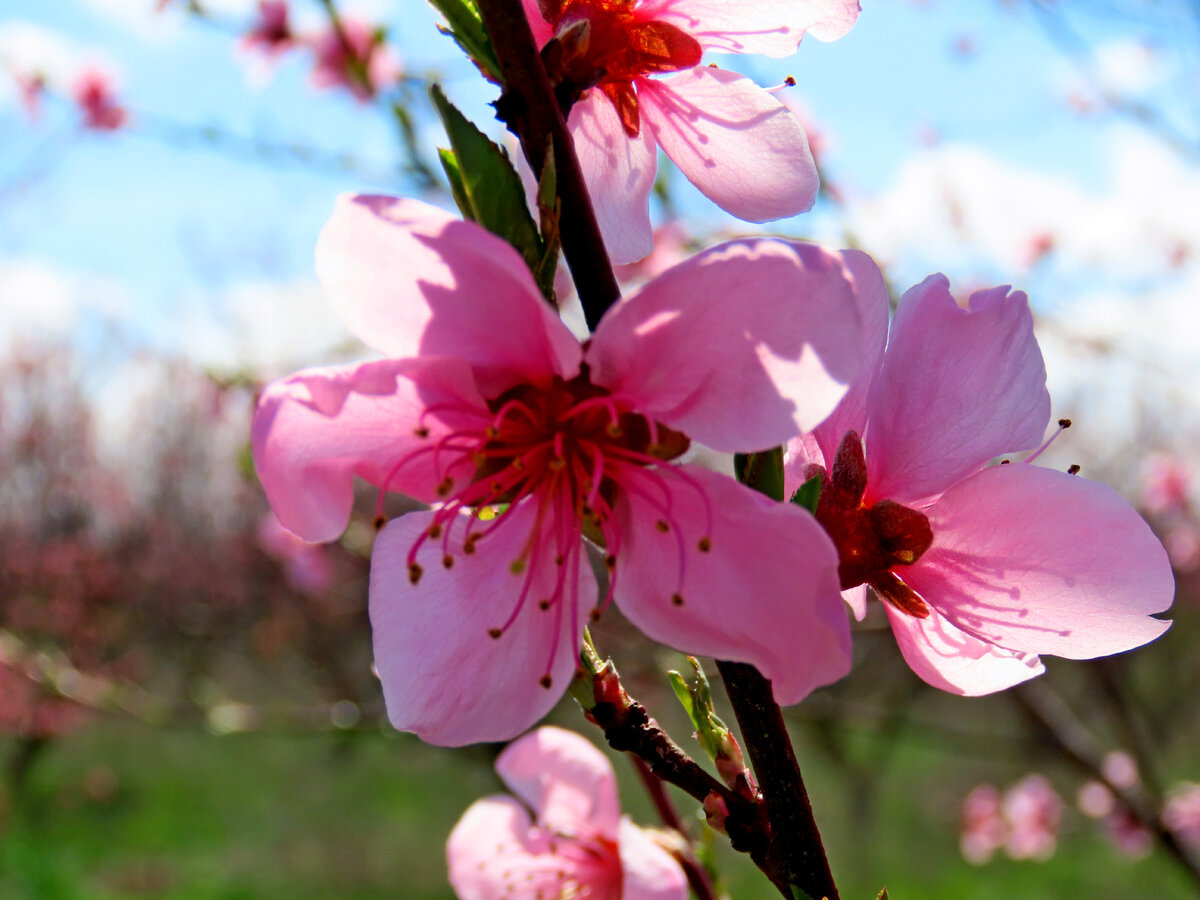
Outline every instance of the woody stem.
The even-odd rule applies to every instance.
[[[619,290],[594,212],[562,110],[558,105],[520,0],[477,0],[478,8],[493,45],[504,84],[502,96],[496,104],[497,115],[519,138],[525,156],[536,177],[542,177],[548,149],[552,148],[560,217],[559,225],[563,250],[590,330],[594,331],[605,311],[619,299]]]

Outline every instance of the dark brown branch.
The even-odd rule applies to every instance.
[[[816,900],[839,898],[821,840],[809,799],[780,709],[774,700],[770,682],[754,667],[743,663],[718,661],[717,665],[733,705],[740,730],[764,799],[772,837],[767,872],[781,873],[788,884],[797,885]]]
[[[517,135],[533,172],[540,178],[544,167],[547,148],[553,146],[558,198],[561,202],[560,227],[562,246],[590,331],[596,328],[605,311],[619,298],[619,291],[567,127],[547,76],[520,0],[477,0],[486,30],[492,40],[504,82],[502,95],[496,104],[497,116]]]

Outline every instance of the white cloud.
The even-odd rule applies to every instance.
[[[66,270],[40,260],[29,258],[0,259],[0,354],[8,352],[19,343],[62,343],[71,341],[78,337],[81,325],[97,320],[114,321],[126,312],[129,300],[128,292],[120,285],[108,279],[90,274]]]
[[[1127,278],[1158,277],[1180,262],[1179,255],[1200,252],[1200,220],[1193,211],[1200,207],[1200,171],[1185,165],[1171,150],[1136,130],[1115,127],[1096,150],[1107,159],[1104,189],[1090,191],[1081,180],[1015,165],[971,145],[949,145],[920,150],[901,169],[895,182],[884,192],[854,204],[850,224],[865,246],[886,261],[903,261],[906,271],[972,273],[984,268],[1019,277],[1028,269],[1036,241],[1047,235],[1052,242],[1055,263],[1061,270]]]
[[[9,96],[13,95],[9,74],[24,75],[40,74],[53,84],[67,84],[74,75],[83,54],[79,46],[55,32],[42,26],[22,20],[11,20],[0,24],[0,79]]]
[[[230,285],[206,305],[188,304],[205,311],[189,315],[179,330],[184,342],[177,350],[185,357],[208,368],[227,372],[247,370],[263,377],[275,377],[307,365],[335,362],[347,346],[363,352],[336,315],[318,284],[313,281],[300,283],[248,282]]]
[[[1124,94],[1141,94],[1163,82],[1165,74],[1162,60],[1152,47],[1143,42],[1127,39],[1118,39],[1099,45],[1094,53],[1099,76],[1105,85]]]
[[[146,40],[157,41],[168,40],[178,35],[181,15],[170,12],[156,13],[157,0],[82,0],[82,4],[97,16],[104,18]]]

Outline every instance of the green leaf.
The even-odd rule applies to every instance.
[[[735,472],[739,481],[773,499],[780,501],[784,500],[784,485],[782,448],[777,447],[759,453],[735,455]]]
[[[791,496],[790,502],[800,506],[815,515],[819,500],[822,484],[821,476],[814,476],[804,482]]]
[[[686,681],[678,671],[670,670],[667,674],[673,690],[691,721],[695,724],[697,718],[695,703],[690,689]]]
[[[522,183],[506,152],[492,141],[449,102],[439,87],[435,84],[429,93],[450,139],[453,162],[448,164],[447,151],[440,152],[443,167],[451,184],[453,195],[463,215],[509,242],[523,257],[531,272],[537,273],[545,264],[546,249],[528,208]]]
[[[799,887],[793,884],[788,886],[791,888],[793,896],[793,900],[815,900],[812,896]]]
[[[452,195],[456,205],[466,218],[474,219],[474,213],[464,185],[456,156],[452,150],[438,148],[440,161],[451,188]]]
[[[559,250],[561,242],[559,229],[561,204],[557,194],[556,166],[552,137],[548,136],[543,168],[539,181],[536,200],[539,214],[541,235],[544,247],[543,257],[533,272],[544,296],[554,302],[554,280],[558,265]]]
[[[451,36],[469,58],[473,60],[486,77],[499,84],[502,80],[498,63],[492,43],[484,27],[481,17],[473,0],[430,0],[431,5],[439,11],[447,22],[447,27],[439,29]]]

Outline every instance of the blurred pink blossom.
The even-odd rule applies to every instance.
[[[771,239],[724,243],[673,268],[612,308],[583,346],[542,298],[526,266],[510,245],[479,227],[415,200],[343,196],[317,244],[317,272],[353,332],[388,358],[366,364],[306,370],[266,387],[254,419],[253,445],[258,475],[282,524],[308,541],[332,541],[347,527],[355,475],[381,488],[440,505],[394,519],[379,533],[372,555],[370,606],[378,668],[392,724],[444,745],[511,738],[539,720],[566,690],[598,588],[581,539],[586,532],[604,541],[611,576],[608,596],[643,633],[685,651],[754,663],[771,679],[779,702],[791,704],[849,669],[848,627],[837,596],[834,549],[813,518],[792,504],[775,503],[727,477],[695,464],[671,464],[694,439],[721,452],[773,445],[821,420],[839,399],[858,361],[844,353],[857,344],[857,290],[883,290],[881,274],[866,255]]]
[[[1051,415],[1044,368],[1026,296],[1005,286],[973,293],[966,308],[957,305],[945,276],[935,275],[904,293],[888,334],[888,306],[869,291],[857,295],[875,304],[861,310],[865,322],[862,372],[829,420],[789,444],[786,490],[793,491],[812,476],[823,480],[816,516],[839,546],[841,587],[857,618],[864,617],[868,584],[882,601],[904,658],[924,681],[954,694],[979,695],[1001,690],[1042,673],[1041,653],[1084,659],[1121,652],[1153,640],[1170,626],[1151,615],[1171,606],[1175,584],[1163,545],[1126,501],[1108,487],[1071,474],[1030,465],[1037,453],[1016,464],[989,465],[1001,453],[1037,447]]]
[[[989,784],[980,784],[969,793],[963,803],[960,842],[961,854],[969,862],[978,866],[988,862],[996,851],[1005,845],[1008,833],[1008,825],[1003,816],[1000,794],[996,788]]]
[[[659,146],[698,189],[725,211],[750,222],[770,221],[808,210],[816,199],[818,179],[803,129],[780,101],[739,73],[700,65],[704,52],[765,54],[776,58],[794,53],[806,31],[821,40],[834,40],[849,31],[859,12],[858,0],[758,0],[752,3],[716,3],[698,0],[523,0],[526,13],[561,102],[572,104],[568,121],[609,254],[618,265],[637,261],[654,249],[647,201],[655,180]]]
[[[42,101],[45,95],[47,85],[45,77],[40,73],[29,73],[13,72],[13,77],[16,83],[18,94],[23,109],[31,121],[35,123],[40,119]]]
[[[399,63],[392,48],[386,42],[380,30],[354,18],[341,17],[339,30],[332,27],[308,40],[315,57],[312,81],[317,88],[344,88],[360,101],[365,102],[375,97],[378,92],[399,75]]]
[[[1061,799],[1046,777],[1035,773],[1025,777],[1006,792],[1003,801],[1003,812],[1010,829],[1005,845],[1007,855],[1014,859],[1048,860],[1055,852],[1062,805]]]
[[[260,0],[258,7],[258,19],[253,28],[242,37],[242,47],[246,50],[259,52],[269,58],[277,57],[295,45],[295,37],[289,26],[289,9],[287,0]]]
[[[87,67],[77,76],[73,88],[73,96],[83,116],[83,123],[86,128],[98,131],[115,131],[126,125],[129,117],[127,111],[118,103],[112,76],[99,68]]]
[[[605,755],[581,737],[559,728],[542,727],[512,743],[497,759],[496,771],[517,798],[497,794],[475,802],[464,814],[448,838],[447,857],[450,881],[459,900],[514,900],[519,897],[586,898],[593,900],[686,900],[689,888],[681,867],[650,833],[620,815],[615,776]]]
[[[1130,858],[1140,858],[1146,856],[1152,848],[1153,837],[1126,805],[1116,798],[1106,784],[1092,779],[1082,784],[1077,797],[1077,806],[1088,817],[1101,820],[1105,834],[1120,854]],[[1103,773],[1108,782],[1120,789],[1135,788],[1141,782],[1133,756],[1121,750],[1108,753],[1103,764]]]
[[[1189,508],[1194,479],[1194,470],[1188,462],[1180,457],[1163,453],[1152,453],[1144,461],[1142,471],[1141,505],[1148,511],[1153,513],[1184,512]]]
[[[672,220],[654,229],[654,249],[649,255],[637,262],[614,267],[614,273],[621,282],[627,284],[638,284],[651,280],[686,258],[689,238],[686,230],[680,221]]]
[[[267,511],[260,521],[258,532],[258,542],[263,551],[282,565],[286,580],[292,587],[311,596],[318,597],[328,592],[335,574],[334,564],[323,546],[305,542],[282,526],[273,512]]]
[[[1169,793],[1163,810],[1163,822],[1176,833],[1181,842],[1195,850],[1200,850],[1200,784],[1191,782],[1181,782],[1173,787]]]

